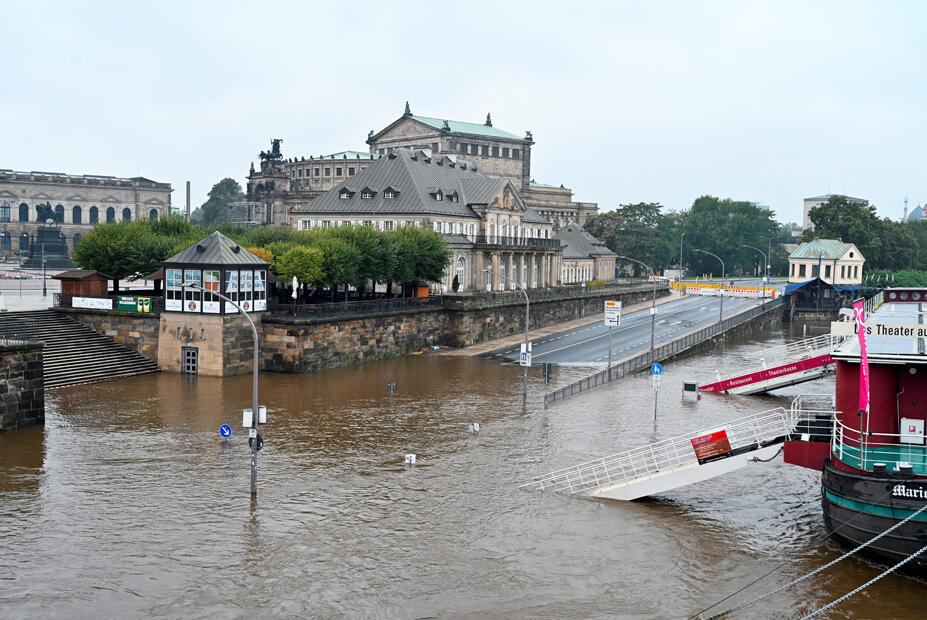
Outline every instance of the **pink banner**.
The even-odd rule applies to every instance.
[[[864,301],[860,300],[854,303],[853,307],[859,341],[861,354],[859,375],[860,379],[859,388],[859,411],[869,412],[869,390],[870,386],[868,361],[865,332],[866,333]]]
[[[755,372],[699,387],[699,391],[706,392],[722,392],[739,387],[805,371],[811,369],[829,365],[833,363],[830,353],[818,356],[810,357],[794,362]]]

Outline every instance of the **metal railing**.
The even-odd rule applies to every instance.
[[[831,448],[831,455],[850,466],[863,471],[872,472],[874,464],[885,464],[887,471],[898,471],[902,465],[911,465],[914,475],[927,475],[927,447],[922,443],[902,443],[902,435],[861,431],[849,427],[834,418]]]
[[[418,310],[426,308],[439,308],[444,306],[445,297],[438,295],[425,297],[408,297],[362,301],[337,302],[317,304],[280,304],[268,303],[267,312],[276,317],[291,317],[295,319],[325,319],[335,317],[359,316]]]
[[[39,325],[37,321],[30,319],[25,319],[2,316],[0,319],[0,344],[19,344],[40,341]]]
[[[656,361],[672,356],[697,344],[756,317],[766,312],[770,312],[782,305],[784,298],[779,298],[764,306],[757,306],[744,312],[688,334],[655,348],[652,353],[648,350],[613,366],[546,394],[544,400],[545,406],[573,395],[618,379],[643,369]]]
[[[641,282],[617,283],[592,286],[566,286],[537,289],[528,288],[527,290],[531,303],[579,298],[603,297],[611,295],[631,294],[641,292],[651,292],[654,288],[654,283],[643,281]],[[517,304],[524,304],[524,296],[519,290],[478,293],[472,295],[448,297],[448,301],[459,306]],[[655,287],[658,292],[668,290],[668,285],[664,282],[658,282]]]
[[[564,491],[579,493],[597,488],[659,477],[679,468],[698,465],[698,460],[691,441],[722,428],[726,431],[732,451],[752,447],[760,448],[785,438],[793,431],[794,423],[791,414],[783,406],[732,421],[716,428],[682,435],[542,475],[519,487],[525,489]]]
[[[549,239],[529,238],[509,236],[467,235],[466,237],[473,243],[477,245],[488,245],[508,247],[523,247],[545,249],[555,249],[560,247],[560,241],[557,239]]]

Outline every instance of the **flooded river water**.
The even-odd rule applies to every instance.
[[[259,400],[269,407],[256,504],[250,503],[248,438],[241,428],[241,408],[251,405],[251,376],[220,379],[163,374],[48,392],[46,427],[0,434],[0,618],[240,617],[387,618],[687,618],[777,566],[781,569],[713,612],[767,592],[839,556],[844,550],[826,538],[820,509],[819,474],[774,460],[652,499],[628,503],[595,501],[516,489],[534,475],[788,403],[788,398],[704,396],[698,403],[681,399],[682,380],[744,367],[743,359],[791,336],[781,331],[666,365],[656,422],[649,376],[630,377],[544,408],[541,369],[532,369],[528,404],[522,407],[521,368],[487,360],[425,355],[305,375],[262,374]],[[813,611],[882,572],[878,567],[852,558],[799,585],[762,601],[735,617],[797,617]],[[835,609],[828,618],[922,618],[927,583],[891,575]],[[833,391],[833,379],[791,388],[791,393]],[[560,383],[589,369],[554,370]],[[224,443],[217,430],[225,422],[234,427],[231,439]],[[416,452],[418,465],[405,467],[403,455]],[[399,387],[392,398],[385,386],[393,379]],[[481,423],[479,435],[468,432],[470,422]]]

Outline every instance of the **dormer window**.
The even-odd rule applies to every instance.
[[[343,189],[339,194],[339,199],[348,199],[352,197],[354,193],[346,189]]]
[[[361,194],[361,198],[364,199],[372,199],[374,196],[375,192],[371,189],[369,187],[365,187],[362,191]]]
[[[447,198],[450,202],[457,203],[459,200],[458,194],[456,192],[452,192],[452,193],[447,194]]]
[[[384,190],[384,199],[393,199],[397,198],[399,193],[397,189],[393,187],[389,187]]]
[[[441,190],[437,190],[434,195],[436,201],[443,201],[443,194]]]

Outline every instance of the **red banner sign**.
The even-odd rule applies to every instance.
[[[722,429],[690,440],[699,463],[702,464],[731,456],[732,450],[726,430]]]
[[[859,411],[869,412],[869,390],[870,386],[868,360],[866,342],[865,308],[863,299],[854,303],[853,307],[859,341],[861,356],[859,378],[860,376],[859,391]]]
[[[764,381],[778,377],[828,365],[834,363],[829,353],[819,356],[811,357],[772,368],[740,376],[699,387],[699,391],[708,392],[723,392],[734,388]]]

